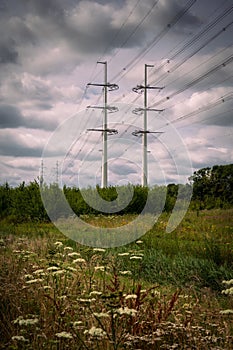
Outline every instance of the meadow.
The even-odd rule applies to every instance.
[[[138,240],[121,247],[104,249],[87,247],[75,242],[63,235],[50,223],[13,223],[6,219],[0,222],[0,297],[0,327],[1,331],[0,344],[1,349],[61,350],[66,349],[110,350],[123,349],[193,349],[230,350],[233,346],[233,209],[212,209],[214,210],[189,211],[179,226],[171,233],[165,233],[169,214],[163,213],[154,227]],[[85,220],[94,225],[113,227],[131,220],[134,215],[110,216],[85,215]]]

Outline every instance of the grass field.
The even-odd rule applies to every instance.
[[[74,349],[195,349],[233,349],[233,210],[210,210],[212,211],[188,212],[179,227],[171,233],[165,233],[168,214],[162,214],[154,228],[135,242],[124,246],[112,249],[92,248],[80,245],[64,236],[51,224],[36,224],[26,223],[17,225],[3,220],[0,226],[1,271],[0,276],[0,323],[1,334],[0,343],[1,349],[30,349],[34,350],[47,349],[51,350]],[[88,222],[96,225],[113,227],[131,220],[131,216],[115,217],[85,217]]]

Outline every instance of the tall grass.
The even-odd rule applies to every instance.
[[[175,232],[166,235],[165,230],[167,217],[163,214],[157,226],[139,240],[127,246],[114,249],[96,249],[82,246],[64,237],[50,225],[35,225],[1,226],[0,255],[0,274],[1,278],[0,291],[0,327],[2,332],[0,340],[1,349],[47,349],[52,350],[71,349],[151,349],[232,349],[233,345],[232,330],[232,317],[233,303],[231,289],[232,270],[231,249],[232,227],[229,212],[202,212],[197,220],[191,212]],[[229,215],[225,221],[214,217],[220,215]],[[107,220],[100,217],[99,221]]]

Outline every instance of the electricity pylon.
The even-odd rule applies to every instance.
[[[119,132],[115,129],[109,129],[108,126],[108,119],[107,121],[108,111],[110,112],[110,113],[118,111],[117,107],[108,106],[107,101],[107,95],[108,91],[113,91],[119,89],[119,86],[116,84],[112,84],[108,83],[107,78],[107,62],[102,62],[98,61],[97,63],[99,64],[103,64],[104,66],[104,83],[99,84],[95,83],[89,83],[86,85],[91,86],[99,86],[103,87],[104,93],[104,105],[99,107],[100,106],[89,106],[86,108],[96,108],[103,109],[104,113],[103,118],[103,128],[101,129],[86,129],[89,131],[93,131],[102,132],[103,137],[103,141],[102,164],[102,176],[101,187],[103,188],[108,187],[108,161],[107,148],[108,134],[116,134]]]
[[[149,133],[160,134],[163,132],[158,132],[148,131],[147,126],[147,111],[163,112],[163,109],[156,109],[148,108],[147,101],[147,90],[150,89],[155,89],[160,90],[164,88],[162,87],[150,86],[147,81],[147,68],[152,67],[154,66],[152,65],[145,64],[144,73],[144,86],[142,85],[138,85],[134,88],[132,90],[137,93],[141,94],[144,90],[144,107],[142,108],[135,108],[132,113],[138,114],[138,115],[143,113],[144,114],[143,125],[143,130],[135,130],[132,134],[135,136],[141,136],[143,137],[142,148],[143,146],[142,168],[142,186],[148,187],[148,163],[147,152],[148,154],[147,147],[147,136]]]

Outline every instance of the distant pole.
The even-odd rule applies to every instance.
[[[43,185],[44,177],[44,164],[42,159],[41,162],[41,170],[40,177],[39,182],[40,180],[40,187],[44,186]]]
[[[56,183],[58,186],[59,178],[59,164],[57,160],[56,165]]]
[[[104,109],[103,132],[103,147],[102,166],[102,188],[104,188],[108,186],[108,166],[107,161],[108,163],[107,156],[107,131],[107,62],[102,63],[105,65],[104,70]]]

